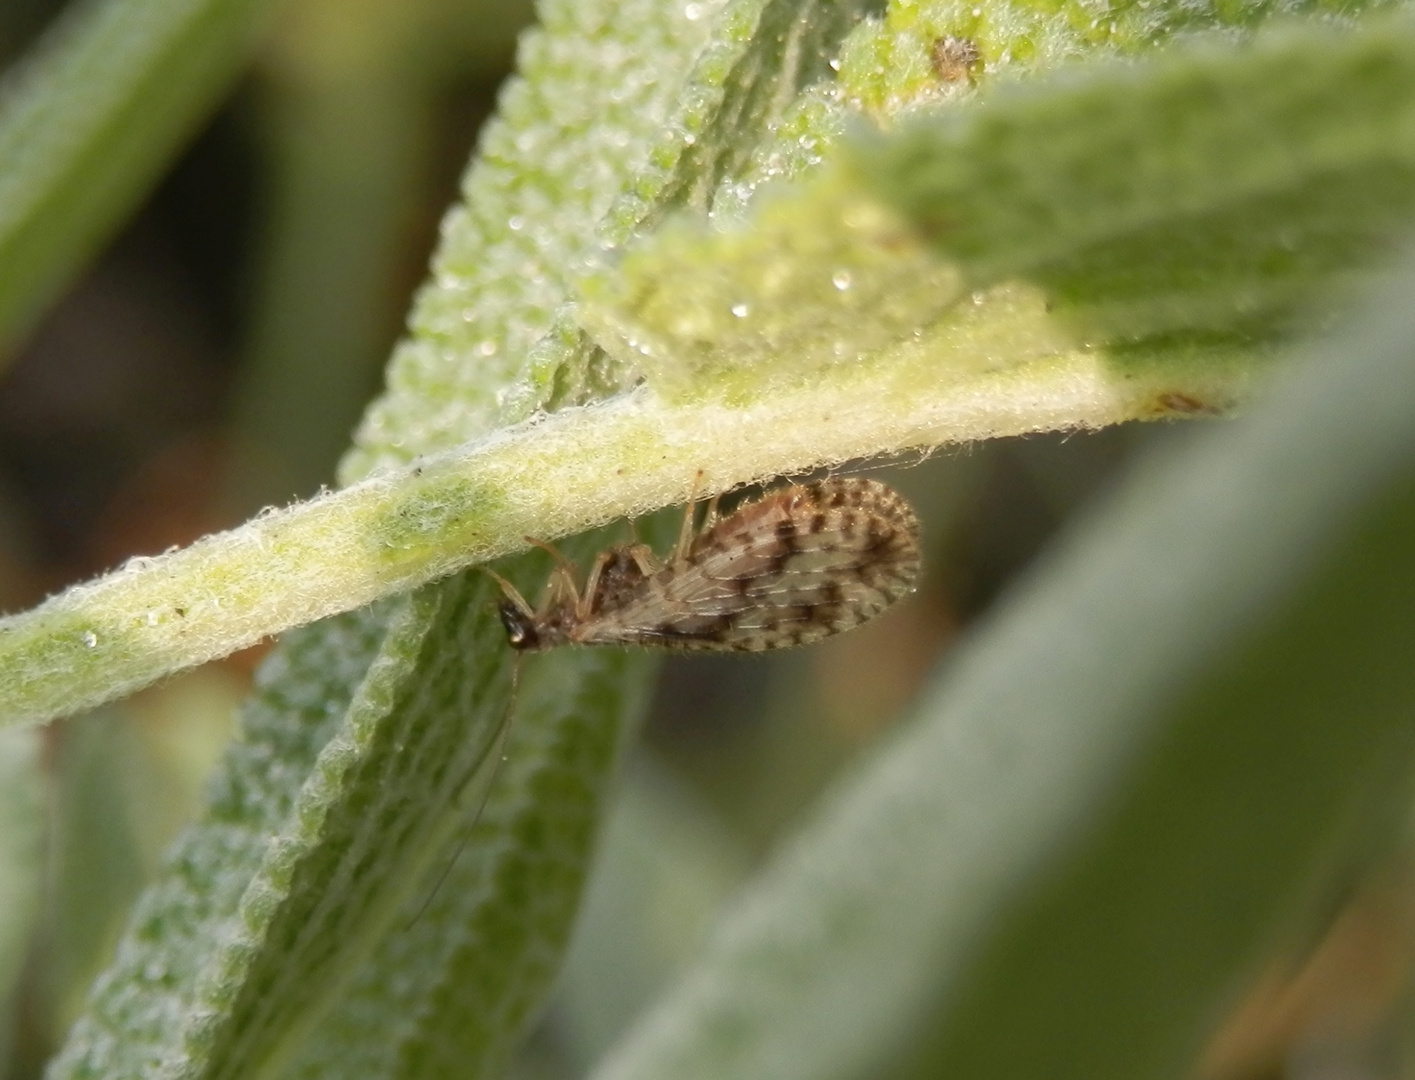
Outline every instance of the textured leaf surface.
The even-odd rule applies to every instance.
[[[438,921],[451,934],[428,927],[420,936],[433,939],[440,962],[413,1017],[412,1029],[398,1046],[393,1076],[412,1078],[461,1074],[473,1067],[482,1075],[496,1075],[505,1065],[556,976],[575,918],[620,745],[635,734],[657,664],[653,658],[618,653],[577,655],[528,676],[525,703],[526,739],[511,748],[522,760],[508,762],[511,796],[486,808],[486,827],[520,842],[474,853],[446,883],[448,913]],[[396,965],[386,964],[368,969],[364,980],[386,1015],[403,1002],[391,998],[383,982]],[[383,1046],[364,1035],[357,1045],[383,1053]],[[404,958],[404,970],[425,970]],[[348,1043],[334,1043],[346,1057]]]
[[[69,6],[34,51],[0,81],[0,323],[0,343],[19,337],[70,277],[96,252],[219,100],[246,61],[270,0],[100,0]]]
[[[679,154],[662,132],[675,113],[691,62],[706,44],[721,1],[696,6],[693,20],[678,6],[643,0],[618,5],[555,0],[539,7],[541,27],[524,37],[518,56],[519,75],[502,91],[498,114],[481,137],[478,156],[465,176],[462,203],[447,216],[431,282],[419,298],[411,317],[412,333],[389,362],[386,393],[374,403],[340,474],[347,482],[375,468],[454,445],[487,432],[498,419],[500,394],[513,381],[526,354],[546,335],[568,293],[568,275],[593,252],[602,223],[632,177],[643,170],[643,184],[653,191]]]
[[[987,109],[910,124],[897,139],[861,151],[859,164],[933,245],[959,267],[970,290],[1018,277],[1043,287],[1055,319],[1134,368],[1171,354],[1240,354],[1316,326],[1349,298],[1354,274],[1384,264],[1411,218],[1415,171],[1415,30],[1408,18],[1374,18],[1355,33],[1296,26],[1276,29],[1237,47],[1194,43],[1150,65],[1101,67],[1060,94],[1021,84],[995,96]]]
[[[900,133],[851,140],[848,170],[782,193],[737,227],[721,231],[686,224],[656,233],[616,270],[588,280],[581,318],[602,346],[672,399],[746,402],[810,388],[821,411],[844,414],[861,387],[840,373],[865,371],[873,384],[906,383],[929,401],[985,400],[1007,416],[1001,385],[1030,390],[1011,417],[1014,431],[1071,409],[1074,423],[1090,423],[1072,396],[1079,378],[1117,388],[1117,418],[1218,410],[1244,395],[1258,360],[1340,310],[1357,280],[1381,264],[1415,215],[1415,30],[1407,19],[1385,19],[1341,34],[1324,25],[1278,30],[1237,46],[1231,37],[1195,42],[1143,65],[1117,63],[999,88],[978,105],[938,107],[907,122]],[[1151,393],[1126,398],[1118,388],[1138,379]],[[827,401],[818,386],[833,377],[841,384]],[[904,220],[871,201],[872,189]]]
[[[606,11],[593,4],[550,3],[541,10],[547,36],[529,38],[521,57],[527,81],[512,83],[502,98],[502,121],[489,132],[463,189],[467,206],[448,217],[444,245],[435,262],[436,285],[423,294],[413,316],[414,338],[396,353],[389,368],[389,390],[371,409],[342,474],[348,480],[382,465],[463,442],[482,432],[501,406],[513,417],[586,401],[624,387],[623,378],[580,333],[565,305],[576,276],[677,207],[706,210],[717,186],[744,170],[754,147],[772,131],[801,89],[827,78],[838,42],[861,15],[861,0],[821,5],[804,0],[718,0],[680,5],[641,0]],[[509,306],[506,281],[516,279],[525,291]],[[520,376],[499,398],[485,391]],[[691,79],[684,81],[683,63],[697,59]],[[598,38],[596,30],[612,23],[618,33]],[[580,83],[593,71],[594,93]]]
[[[15,1011],[15,993],[30,945],[31,935],[38,920],[45,866],[44,855],[45,816],[40,734],[35,730],[17,729],[0,733],[0,1011],[0,1055],[8,1054]]]
[[[528,665],[502,769],[495,741],[507,714],[510,659],[484,577],[471,575],[432,585],[389,609],[314,627],[272,660],[245,738],[219,782],[212,809],[177,853],[168,876],[145,899],[119,957],[53,1072],[55,1076],[218,1076],[425,1075],[453,1064],[478,1075],[505,1060],[554,973],[577,905],[603,797],[627,723],[643,697],[652,665],[617,654],[547,657]],[[565,297],[550,270],[574,260],[628,176],[645,177],[625,200],[651,213],[667,178],[692,178],[697,168],[675,166],[680,141],[658,139],[663,116],[687,101],[700,119],[733,134],[722,102],[732,72],[761,72],[730,85],[771,99],[780,60],[742,69],[734,55],[769,59],[781,41],[758,35],[759,5],[735,7],[725,44],[683,85],[716,8],[555,4],[522,49],[526,79],[507,90],[505,116],[485,138],[486,158],[468,176],[469,207],[453,216],[436,278],[415,316],[418,337],[390,372],[396,432],[380,408],[369,423],[393,459],[485,431],[507,372],[494,355],[546,330],[546,312]],[[413,362],[446,347],[456,354],[429,386]],[[539,556],[511,573],[528,592],[547,570]],[[641,53],[658,64],[651,73],[626,75],[622,65]],[[440,888],[436,882],[475,818],[465,852]],[[277,744],[282,724],[308,734],[295,748]],[[438,310],[448,313],[454,339],[438,338]],[[600,127],[606,114],[623,117],[618,132]],[[532,252],[548,271],[522,273]],[[569,553],[586,554],[605,541],[597,536]]]
[[[957,654],[919,706],[917,718],[822,813],[725,919],[700,964],[593,1075],[596,1079],[846,1077],[876,1073],[914,1039],[918,1075],[1142,1077],[1183,1076],[1207,1023],[1273,932],[1341,881],[1341,873],[1404,814],[1415,769],[1415,633],[1408,615],[1415,598],[1415,324],[1406,301],[1415,282],[1408,267],[1353,328],[1316,348],[1244,421],[1196,433],[1189,444],[1146,463]]]
[[[195,1074],[202,1051],[186,1043],[191,1029],[211,1018],[199,1001],[213,981],[207,972],[254,950],[240,909],[253,873],[268,856],[277,859],[302,786],[341,723],[377,652],[392,611],[386,606],[343,617],[294,633],[262,668],[256,695],[242,712],[242,732],[213,787],[205,820],[177,843],[160,881],[143,895],[112,966],[97,982],[89,1012],[77,1022],[63,1051],[51,1067],[50,1076],[151,1076],[161,1069],[173,1075]]]

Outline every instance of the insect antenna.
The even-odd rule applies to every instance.
[[[534,610],[512,583],[500,575],[486,567],[479,567],[481,571],[493,579],[498,585],[504,594],[520,611],[529,616],[534,614]]]
[[[423,916],[446,881],[465,848],[484,810],[506,758],[504,752],[518,698],[521,657],[519,653],[513,656],[510,687],[507,703],[488,749],[493,756],[492,767],[480,800],[472,817],[463,827],[457,845],[422,904],[404,929],[411,929]],[[452,803],[454,812],[458,811],[462,797],[488,758],[483,754],[473,761],[456,783],[453,790]],[[499,581],[505,581],[493,574]]]
[[[581,598],[580,588],[577,582],[575,565],[558,549],[548,542],[527,536],[523,538],[527,543],[548,553],[554,561],[554,567],[550,580],[551,595],[563,600],[573,601],[579,606]],[[505,591],[510,587],[504,580],[493,574]],[[516,591],[511,587],[510,592]]]

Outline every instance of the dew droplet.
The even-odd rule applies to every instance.
[[[852,275],[848,270],[840,269],[834,272],[831,279],[835,288],[840,291],[846,291],[852,286]]]
[[[696,3],[690,3],[684,6],[683,12],[685,19],[690,22],[694,22],[700,19],[703,14],[703,5]]]
[[[525,220],[522,216],[517,215],[510,218],[507,223],[509,228],[513,231],[519,231],[524,228]]]
[[[97,635],[91,631],[85,631],[82,637],[83,642],[86,647],[91,649],[96,647],[98,643]]]
[[[731,306],[731,312],[735,317],[744,318],[750,314],[750,305],[740,302]]]

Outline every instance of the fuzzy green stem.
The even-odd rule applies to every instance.
[[[286,629],[355,607],[520,548],[529,532],[550,539],[705,493],[846,460],[1060,427],[1097,426],[1161,412],[1165,394],[1212,392],[1173,384],[1161,371],[1128,380],[1111,373],[1093,356],[1078,352],[1052,359],[1042,368],[986,374],[962,381],[940,368],[934,385],[921,384],[915,364],[890,372],[836,369],[811,385],[742,407],[713,402],[670,406],[644,391],[602,406],[572,410],[304,503],[264,514],[240,527],[164,556],[134,559],[110,575],[73,589],[24,614],[0,620],[0,684],[9,688],[0,715],[5,723],[37,721],[95,706],[173,672],[235,651]]]

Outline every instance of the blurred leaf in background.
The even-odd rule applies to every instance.
[[[45,868],[44,842],[47,825],[40,734],[35,730],[13,729],[0,733],[0,1063],[0,1076],[10,1076],[17,1017],[21,1007],[22,977],[32,936],[40,917]]]
[[[264,52],[252,98],[266,167],[260,186],[260,223],[246,337],[231,408],[235,455],[227,495],[233,517],[243,517],[266,504],[308,495],[332,478],[332,465],[343,452],[404,320],[408,295],[423,275],[439,217],[479,124],[490,113],[497,88],[511,66],[516,34],[533,17],[531,0],[504,2],[299,0],[285,7],[275,36]]]

